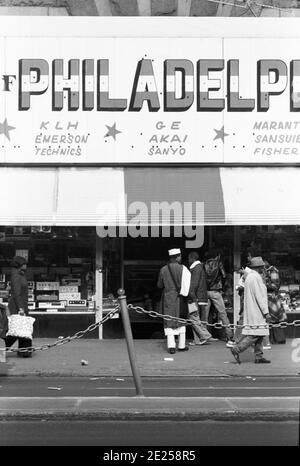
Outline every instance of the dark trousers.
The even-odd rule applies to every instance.
[[[6,347],[7,348],[11,347],[18,339],[18,349],[23,348],[27,348],[32,346],[32,339],[14,337],[12,336],[8,336],[4,339]],[[18,354],[20,356],[26,357],[30,357],[32,355],[32,351],[29,350],[29,351],[22,352],[24,351],[19,351]]]
[[[238,344],[235,347],[238,353],[245,351],[246,349],[254,344],[254,348],[255,358],[256,360],[261,359],[262,359],[263,355],[263,342],[264,336],[248,335],[243,335],[242,334],[243,338],[239,340]]]

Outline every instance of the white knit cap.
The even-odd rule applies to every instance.
[[[169,252],[168,250],[169,256],[173,256],[176,255],[181,254],[181,250],[178,248],[179,249],[175,248],[174,249],[170,249]]]

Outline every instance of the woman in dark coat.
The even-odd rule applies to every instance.
[[[25,274],[27,266],[26,260],[22,257],[16,256],[13,260],[11,264],[11,293],[8,305],[10,314],[28,315],[28,285],[27,280]],[[18,348],[32,347],[32,340],[24,338],[20,338],[8,336],[4,339],[7,347],[11,347],[18,339]],[[32,357],[32,351],[28,351],[26,352],[18,352],[18,356],[25,357]]]

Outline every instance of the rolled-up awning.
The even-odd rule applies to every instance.
[[[261,225],[300,224],[300,167],[294,167],[179,167],[108,168],[100,167],[76,167],[72,168],[60,167],[49,168],[35,167],[0,167],[0,178],[1,199],[0,206],[0,225],[80,225],[84,226],[111,225],[127,225],[137,220],[142,225],[161,225],[167,222],[171,224],[206,225]],[[166,208],[165,213],[170,213],[169,217],[162,217],[158,207]],[[204,207],[197,210],[196,205]]]
[[[220,174],[224,198],[226,225],[295,225],[300,224],[300,167],[225,167],[220,169]]]

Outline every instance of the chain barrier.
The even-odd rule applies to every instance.
[[[112,318],[117,313],[120,311],[120,305],[117,305],[114,310],[110,311],[98,322],[92,324],[84,330],[79,331],[72,336],[65,337],[54,342],[37,347],[17,348],[7,348],[5,352],[15,353],[42,351],[55,347],[61,346],[70,342],[81,338],[86,334],[95,330],[101,325],[102,325]],[[286,328],[291,326],[300,327],[300,319],[292,322],[287,322],[285,321],[277,323],[272,323],[261,325],[252,325],[230,324],[224,324],[220,322],[213,323],[213,324],[206,321],[199,321],[203,324],[214,328],[220,330],[224,328],[229,328],[233,330],[237,328],[241,329],[244,328],[248,329],[273,328]],[[128,303],[127,307],[129,311],[134,311],[140,314],[145,314],[153,318],[160,318],[166,321],[174,321],[186,325],[192,325],[193,321],[192,320],[180,318],[169,315],[165,315],[152,310],[153,311],[148,311],[139,306],[135,306]]]
[[[6,351],[7,352],[15,353],[14,352],[22,353],[28,352],[43,351],[51,348],[60,346],[70,342],[82,338],[86,334],[95,330],[101,325],[102,325],[113,317],[120,310],[120,306],[118,304],[114,310],[110,311],[98,322],[92,324],[84,330],[79,331],[72,336],[65,337],[55,341],[54,343],[45,344],[41,346],[37,347],[33,347],[33,346],[25,348],[7,348]]]
[[[287,322],[285,321],[277,323],[272,323],[261,325],[252,325],[230,324],[224,324],[220,322],[213,323],[213,324],[206,321],[199,321],[203,324],[220,330],[223,328],[229,328],[233,330],[236,328],[257,329],[264,328],[262,329],[271,328],[286,328],[290,326],[294,326],[296,327],[300,326],[300,320],[296,320],[292,322]],[[148,311],[139,306],[135,306],[131,304],[128,304],[128,310],[134,311],[140,314],[145,314],[151,317],[156,318],[160,318],[167,321],[175,321],[187,325],[193,325],[193,320],[185,319],[159,313],[155,311]]]

